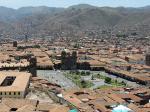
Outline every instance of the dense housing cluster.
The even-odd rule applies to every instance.
[[[0,94],[1,100],[0,107],[5,111],[24,111],[26,110],[34,112],[60,112],[70,112],[74,111],[85,112],[111,112],[118,108],[123,108],[135,112],[149,112],[150,108],[149,104],[150,96],[150,70],[149,61],[150,63],[149,46],[150,42],[149,38],[143,38],[142,40],[139,38],[122,38],[118,37],[104,38],[95,38],[87,37],[77,38],[61,37],[59,38],[51,39],[47,38],[41,39],[41,38],[25,40],[16,40],[16,41],[9,39],[1,41],[0,48]],[[41,76],[39,71],[43,71]],[[20,98],[18,99],[11,99],[13,98]],[[19,105],[18,102],[22,102]]]

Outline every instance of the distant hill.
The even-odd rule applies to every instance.
[[[74,5],[67,8],[69,9],[87,9],[98,8],[98,7],[87,4],[80,4],[78,5]]]
[[[4,7],[0,7],[0,33],[3,34],[20,35],[26,33],[30,34],[31,35],[49,35],[54,32],[57,31],[64,31],[68,32],[74,30],[80,30],[78,31],[89,29],[96,29],[105,27],[110,28],[115,27],[117,31],[118,30],[124,29],[129,27],[130,26],[135,27],[138,29],[139,26],[145,24],[150,26],[150,6],[143,7],[139,8],[131,8],[119,7],[115,8],[109,7],[99,7],[93,6],[86,4],[79,4],[81,5],[76,5],[66,8],[59,8],[42,6],[38,7],[24,7],[17,9],[13,9]]]
[[[16,10],[16,9],[9,8],[5,7],[0,7],[0,16],[1,14],[0,19],[0,21],[7,21],[7,22],[19,19],[23,19],[22,18],[34,15],[46,14],[51,15],[61,12],[65,9],[63,8],[57,8],[51,7],[42,6],[38,7],[23,7]]]

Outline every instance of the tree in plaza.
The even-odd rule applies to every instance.
[[[81,71],[81,75],[84,76],[85,76],[85,71]]]
[[[107,77],[105,79],[105,83],[106,83],[110,84],[111,82],[111,78]]]
[[[88,72],[87,70],[86,75],[89,76],[90,74],[89,70]]]
[[[127,85],[126,82],[122,81],[122,83],[121,81],[122,85]]]
[[[94,75],[92,75],[91,78],[91,80],[94,80]]]
[[[86,88],[87,86],[87,84],[85,80],[82,80],[81,83],[82,88]]]

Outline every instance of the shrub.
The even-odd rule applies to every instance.
[[[105,79],[105,83],[106,83],[110,84],[111,82],[111,78],[107,77]]]
[[[85,75],[85,71],[83,71],[82,70],[81,75]]]
[[[89,70],[87,73],[86,71],[86,75],[90,75],[90,74]]]

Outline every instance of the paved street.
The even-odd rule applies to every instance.
[[[60,71],[46,70],[38,70],[37,73],[38,76],[48,80],[53,83],[55,83],[62,86],[62,87],[66,89],[73,88],[78,88],[72,81],[66,78],[63,74],[64,73]]]
[[[45,92],[39,91],[33,91],[35,92],[31,91],[27,94],[26,99],[35,100],[39,100],[41,102],[46,103],[44,102],[49,103],[53,103],[53,101]]]

